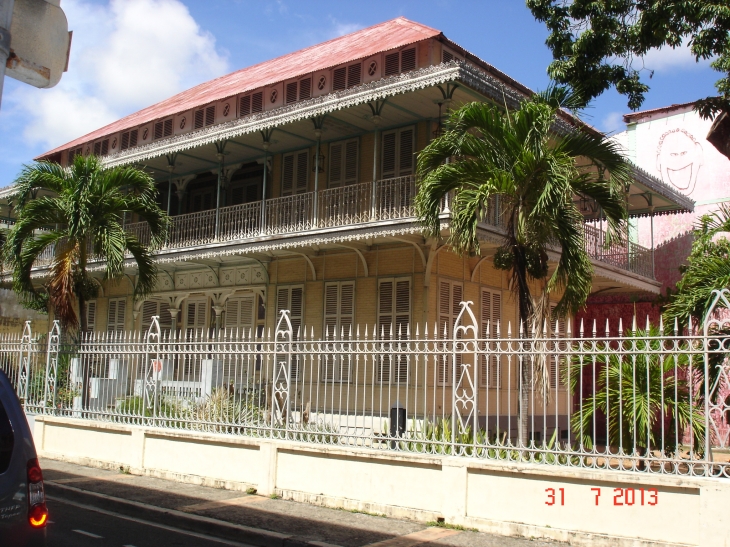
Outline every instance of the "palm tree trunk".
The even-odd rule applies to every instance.
[[[518,357],[518,396],[517,400],[518,406],[518,441],[525,447],[528,442],[528,418],[529,396],[529,375],[528,371],[530,355],[529,348],[531,341],[529,321],[532,311],[532,304],[531,295],[527,279],[525,252],[518,247],[514,254],[514,269],[513,273],[517,282],[520,337],[520,351]]]

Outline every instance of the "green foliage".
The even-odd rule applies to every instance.
[[[552,131],[560,108],[575,107],[575,96],[560,87],[551,88],[523,102],[517,110],[504,112],[499,106],[482,103],[468,103],[450,114],[443,134],[435,139],[418,155],[418,170],[421,180],[415,202],[418,214],[430,235],[439,236],[442,198],[453,191],[451,233],[448,243],[461,255],[479,252],[478,224],[485,219],[489,207],[498,197],[506,231],[504,242],[494,257],[495,268],[511,270],[522,320],[528,320],[533,308],[529,279],[544,281],[544,293],[563,293],[555,313],[561,316],[573,314],[584,304],[590,292],[593,269],[584,245],[583,217],[574,200],[576,195],[594,200],[601,206],[608,221],[608,241],[621,240],[622,225],[626,217],[624,187],[630,180],[630,169],[617,145],[592,132],[576,131],[559,137]],[[547,249],[557,243],[563,248],[556,270],[548,278]]]
[[[577,355],[573,358],[567,379],[573,395],[580,392],[580,383],[586,370],[592,371],[594,366],[599,373],[594,385],[583,391],[582,411],[574,412],[571,419],[571,428],[586,447],[590,449],[597,443],[593,429],[594,420],[600,423],[604,416],[608,416],[608,440],[611,445],[620,446],[628,453],[634,446],[641,450],[662,448],[669,453],[676,453],[680,447],[674,442],[691,423],[695,449],[701,451],[704,441],[704,420],[701,394],[695,394],[690,403],[688,351],[664,351],[664,339],[657,328],[653,327],[648,331],[628,331],[623,341],[624,347],[631,350],[631,356],[608,351],[581,357]],[[701,384],[701,378],[696,368],[692,377],[695,387]],[[665,429],[663,440],[660,435],[662,423],[669,418],[669,428]],[[567,376],[568,367],[563,367],[563,375]]]
[[[725,0],[671,0],[665,1],[637,0],[600,1],[586,0],[527,0],[527,5],[537,20],[545,23],[550,34],[546,41],[555,58],[548,68],[548,75],[559,83],[569,85],[580,95],[583,106],[613,86],[620,93],[627,96],[630,109],[639,109],[650,86],[643,81],[641,71],[650,78],[654,74],[651,66],[644,68],[643,58],[650,49],[664,47],[676,48],[688,44],[696,60],[715,58],[710,65],[724,76],[715,83],[719,97],[708,97],[697,102],[695,108],[704,118],[711,118],[720,111],[730,112],[730,4]]]
[[[671,325],[676,318],[682,326],[686,326],[690,316],[696,325],[702,322],[709,309],[713,299],[712,290],[730,287],[730,242],[725,238],[716,238],[717,233],[730,231],[730,208],[723,206],[715,214],[702,216],[693,232],[694,240],[691,251],[685,265],[681,267],[682,277],[676,286],[676,290],[669,294],[664,313],[665,320]]]
[[[8,233],[5,257],[13,269],[13,287],[24,303],[37,309],[50,303],[65,328],[75,328],[79,322],[74,306],[77,301],[79,306],[97,293],[98,283],[87,274],[88,260],[102,258],[105,270],[105,279],[117,279],[124,275],[125,254],[129,252],[137,264],[138,279],[135,288],[135,296],[140,297],[150,292],[156,281],[156,269],[149,251],[136,237],[124,230],[124,214],[134,214],[149,225],[152,247],[160,245],[166,236],[170,218],[156,204],[157,191],[154,181],[147,173],[132,167],[104,168],[100,160],[93,156],[77,156],[67,169],[55,163],[42,161],[25,167],[15,182],[17,222]],[[47,287],[48,294],[39,293],[31,280],[31,270],[48,249],[53,251],[50,280]],[[85,320],[82,313],[81,326],[84,332]]]

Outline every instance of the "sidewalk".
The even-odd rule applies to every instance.
[[[421,523],[341,510],[248,494],[81,466],[43,458],[41,464],[52,511],[54,497],[151,521],[163,521],[167,524],[224,538],[262,546],[363,547],[401,547],[424,546],[486,547],[556,547],[564,544],[535,540],[511,538],[470,531],[428,526]]]

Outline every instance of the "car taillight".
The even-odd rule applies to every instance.
[[[28,460],[27,467],[28,493],[29,509],[29,521],[31,526],[39,528],[45,526],[47,522],[48,513],[45,501],[45,496],[42,473],[39,463],[37,459]]]

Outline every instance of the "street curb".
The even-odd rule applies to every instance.
[[[316,541],[308,541],[294,536],[227,522],[208,517],[183,512],[178,510],[163,508],[136,501],[119,498],[66,485],[57,484],[47,480],[44,484],[46,493],[56,497],[90,505],[127,516],[143,519],[155,522],[164,516],[164,524],[185,530],[214,536],[229,540],[247,543],[262,547],[339,547],[334,545]]]

